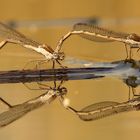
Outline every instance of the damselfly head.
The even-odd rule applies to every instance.
[[[59,95],[63,95],[67,94],[67,89],[64,87],[55,87],[50,89],[53,90],[59,97]]]
[[[64,52],[61,52],[57,53],[52,54],[54,55],[54,59],[61,60],[61,61],[64,60],[65,56]]]
[[[60,95],[64,95],[67,94],[67,89],[64,87],[59,88],[58,90],[60,94]]]
[[[64,60],[65,56],[64,52],[59,52],[58,55],[58,59],[60,60]]]

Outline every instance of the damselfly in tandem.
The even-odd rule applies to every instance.
[[[110,42],[115,41],[122,42],[126,45],[125,46],[127,54],[127,58],[131,59],[131,49],[134,48],[138,48],[138,52],[140,49],[140,36],[134,33],[130,34],[127,33],[117,32],[103,28],[97,26],[84,23],[78,23],[74,25],[72,31],[69,32],[59,40],[56,50],[58,51],[56,52],[60,51],[61,48],[63,43],[66,39],[72,35],[79,35],[84,38],[90,40],[97,42]],[[128,54],[128,51],[127,46],[130,46],[130,50]]]
[[[140,109],[140,97],[124,102],[120,103],[111,101],[107,101],[95,103],[84,108],[79,111],[75,110],[73,107],[69,106],[69,101],[68,99],[64,97],[67,92],[67,89],[64,87],[60,87],[58,88],[52,88],[48,89],[46,93],[41,95],[40,96],[25,102],[17,105],[11,105],[3,99],[1,97],[0,99],[3,103],[9,107],[9,109],[8,110],[1,113],[0,114],[0,127],[6,126],[13,122],[22,117],[28,113],[40,107],[45,104],[49,104],[53,101],[55,100],[58,96],[60,101],[65,108],[73,113],[78,116],[81,120],[86,121],[95,121],[102,118],[117,114],[125,112],[134,111],[139,111]]]
[[[57,52],[51,48],[51,47],[46,44],[42,44],[35,41],[26,37],[26,36],[13,29],[6,25],[0,22],[0,38],[1,38],[4,40],[0,42],[0,49],[2,49],[5,45],[7,43],[13,43],[18,44],[24,47],[32,50],[43,55],[47,61],[52,60],[53,64],[53,68],[55,63],[56,62],[61,66],[62,66],[60,62],[59,61],[63,60],[65,56],[63,52],[58,52],[57,50]]]

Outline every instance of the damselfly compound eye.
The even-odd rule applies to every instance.
[[[60,52],[58,53],[59,57],[59,60],[64,60],[65,56],[64,52]]]
[[[67,89],[65,87],[61,87],[63,88],[60,88],[60,92],[62,96],[63,95],[67,94]]]

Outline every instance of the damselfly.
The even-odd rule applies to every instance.
[[[2,23],[0,23],[0,37],[4,40],[0,42],[0,49],[2,49],[5,45],[7,43],[13,43],[18,44],[24,47],[32,50],[43,55],[47,61],[52,60],[53,62],[53,66],[54,68],[54,63],[56,62],[61,66],[62,66],[60,62],[58,62],[64,59],[64,57],[65,57],[63,52],[54,51],[51,47],[46,44],[42,44],[35,41],[26,37],[26,36],[13,29],[6,25]]]
[[[140,109],[140,97],[133,99],[126,102],[121,103],[110,101],[101,102],[90,105],[86,107],[79,111],[76,110],[71,107],[68,108],[72,111],[77,115],[78,115],[81,120],[85,121],[89,121],[96,120],[106,117],[117,114],[124,112],[133,111],[139,111]]]
[[[56,97],[60,96],[60,98],[67,93],[67,89],[64,87],[59,87],[57,88],[52,88],[48,89],[46,93],[41,95],[40,96],[25,102],[21,104],[15,105],[11,105],[7,102],[4,99],[0,98],[1,101],[9,107],[10,108],[6,111],[1,113],[0,116],[0,127],[6,126],[7,125],[27,114],[29,112],[40,107],[45,104],[50,104]]]
[[[124,112],[133,111],[139,111],[140,109],[140,97],[124,102],[120,103],[119,102],[107,101],[96,103],[88,106],[84,108],[79,111],[70,106],[68,101],[70,101],[63,97],[67,94],[67,89],[64,87],[60,87],[60,86],[57,88],[49,88],[45,94],[40,95],[40,96],[25,102],[17,105],[11,105],[7,102],[4,99],[0,98],[1,101],[9,107],[9,109],[8,110],[1,113],[0,116],[0,127],[6,126],[7,125],[13,122],[22,117],[31,111],[40,107],[45,104],[49,104],[55,99],[56,99],[58,96],[60,101],[65,108],[73,113],[78,116],[79,116],[80,119],[84,121],[88,121],[97,120],[106,117]]]
[[[103,28],[93,25],[82,23],[78,23],[73,26],[73,30],[69,32],[59,40],[56,50],[57,50],[57,53],[61,48],[63,43],[66,39],[72,35],[77,34],[75,35],[80,35],[80,36],[89,40],[95,41],[98,42],[110,42],[114,41],[123,42],[125,45],[126,50],[127,54],[127,58],[129,57],[131,60],[131,49],[134,48],[138,48],[139,51],[140,47],[140,36],[138,36],[138,35],[134,33],[130,34],[127,33],[117,32]],[[127,45],[131,46],[130,47],[130,51],[128,55]]]

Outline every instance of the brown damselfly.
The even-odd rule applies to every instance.
[[[74,113],[74,114],[78,115],[81,120],[86,121],[91,121],[101,119],[105,117],[106,117],[117,114],[124,112],[135,111],[139,111],[140,109],[140,97],[136,98],[135,98],[122,103],[110,101],[99,102],[88,106],[84,108],[79,111],[78,111],[73,108],[69,106],[68,109]]]
[[[7,125],[15,121],[25,115],[29,112],[38,108],[45,104],[50,104],[55,98],[56,100],[56,96],[57,97],[63,98],[61,96],[65,95],[67,93],[67,89],[64,87],[57,86],[59,87],[57,88],[50,88],[52,87],[48,88],[47,92],[35,98],[20,104],[16,105],[12,105],[8,103],[8,102],[1,98],[0,99],[4,104],[8,106],[9,109],[8,110],[1,113],[0,116],[0,127],[6,126]],[[63,99],[62,103],[65,107],[66,105],[66,101],[64,100]]]
[[[127,54],[127,58],[131,59],[131,49],[134,48],[138,48],[139,51],[140,47],[140,36],[134,33],[130,34],[126,33],[118,32],[107,29],[93,25],[88,24],[84,23],[78,23],[74,25],[72,31],[69,32],[60,39],[58,43],[57,48],[56,47],[57,52],[59,52],[61,48],[63,43],[66,39],[72,35],[79,35],[84,38],[90,40],[97,42],[110,42],[115,41],[122,42],[126,45],[125,46]],[[128,51],[127,46],[130,46],[130,50],[128,54]]]
[[[8,110],[1,113],[0,114],[0,127],[6,126],[11,123],[22,117],[28,113],[40,107],[45,104],[49,104],[55,99],[58,97],[63,106],[68,110],[72,112],[76,115],[79,116],[80,119],[84,121],[91,121],[101,119],[105,117],[106,117],[124,112],[135,111],[139,111],[140,109],[140,97],[132,99],[122,103],[111,101],[107,101],[95,103],[84,108],[79,111],[70,106],[68,101],[66,97],[65,99],[65,94],[67,93],[67,89],[64,87],[60,87],[56,88],[52,88],[48,89],[46,93],[41,95],[40,96],[25,102],[17,105],[12,105],[8,103],[8,102],[1,98],[0,99],[3,103],[9,107],[9,109]]]
[[[57,52],[50,47],[50,46],[46,44],[42,44],[35,41],[26,37],[26,36],[6,25],[0,22],[0,38],[1,38],[4,40],[0,42],[0,49],[2,49],[5,45],[7,43],[13,43],[18,44],[24,47],[32,50],[43,55],[47,61],[52,60],[53,62],[53,66],[54,68],[54,63],[56,62],[61,66],[62,66],[60,62],[58,62],[64,59],[64,53],[62,52],[58,52],[57,50]]]

